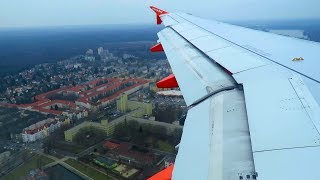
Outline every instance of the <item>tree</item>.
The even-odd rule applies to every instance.
[[[167,136],[167,129],[164,127],[160,125],[155,125],[151,126],[150,130],[154,137],[162,139],[165,139]]]
[[[154,113],[156,120],[157,121],[169,123],[171,123],[176,120],[177,120],[177,108],[173,105],[168,105],[164,107],[163,107],[156,105],[154,111]]]
[[[149,94],[151,98],[155,98],[156,94],[157,93],[153,90],[150,90]]]
[[[114,130],[113,137],[117,138],[121,138],[126,137],[129,135],[127,129],[125,128],[124,127],[122,124],[116,124],[114,128]]]
[[[172,143],[176,144],[179,143],[182,135],[182,129],[174,129],[173,133],[172,134],[172,141],[171,139]]]
[[[94,127],[83,127],[85,128],[81,128],[77,134],[75,135],[74,142],[75,142],[79,145],[84,146],[86,147],[91,146],[102,141],[106,138],[107,134],[102,130],[98,128]]]
[[[46,77],[46,81],[49,82],[51,81],[51,78],[48,74]]]
[[[46,153],[49,153],[53,147],[54,140],[52,139],[54,138],[49,138],[51,137],[47,138],[43,145],[44,149],[45,154]]]
[[[130,134],[131,134],[137,131],[139,127],[139,123],[136,121],[129,121],[128,125]]]
[[[99,70],[98,67],[95,67],[94,70],[94,74],[98,74]]]

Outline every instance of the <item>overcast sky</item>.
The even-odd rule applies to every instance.
[[[243,20],[289,19],[320,18],[320,0],[183,0],[93,0],[0,0],[0,27],[15,27],[38,26],[75,25],[100,24],[152,23],[155,21],[153,13],[148,7],[154,5],[171,12],[180,11],[191,13],[198,16],[210,19],[225,20]]]

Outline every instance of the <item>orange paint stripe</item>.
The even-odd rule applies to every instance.
[[[151,177],[147,180],[171,180],[172,176],[173,168],[174,170],[174,165],[172,165],[170,166],[154,175],[154,176]]]

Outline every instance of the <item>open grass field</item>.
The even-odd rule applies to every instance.
[[[68,164],[71,166],[86,175],[93,179],[97,179],[110,180],[114,179],[110,177],[103,173],[102,173],[99,171],[78,161],[77,160],[69,159],[64,162]]]
[[[158,143],[158,149],[162,151],[170,152],[170,153],[174,152],[174,147],[168,143],[164,141],[159,140]]]
[[[3,177],[3,180],[13,180],[20,179],[25,176],[32,170],[43,167],[44,166],[52,162],[53,162],[53,160],[43,156],[39,155],[35,155],[35,156],[30,159],[30,160],[19,166],[10,172],[10,173]]]
[[[126,178],[128,178],[132,176],[138,172],[138,170],[134,168],[129,167],[123,164],[121,164],[114,169],[116,171],[122,176]]]
[[[79,145],[73,145],[65,143],[61,143],[60,141],[55,141],[53,146],[59,150],[61,150],[72,153],[77,154],[83,151],[86,148],[84,148]]]

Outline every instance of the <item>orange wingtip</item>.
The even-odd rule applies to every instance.
[[[148,179],[149,180],[171,180],[172,176],[172,172],[174,167],[174,165],[172,165],[170,166],[156,174]]]
[[[167,14],[168,12],[165,11],[153,6],[150,6],[150,7],[158,16],[163,14]]]

